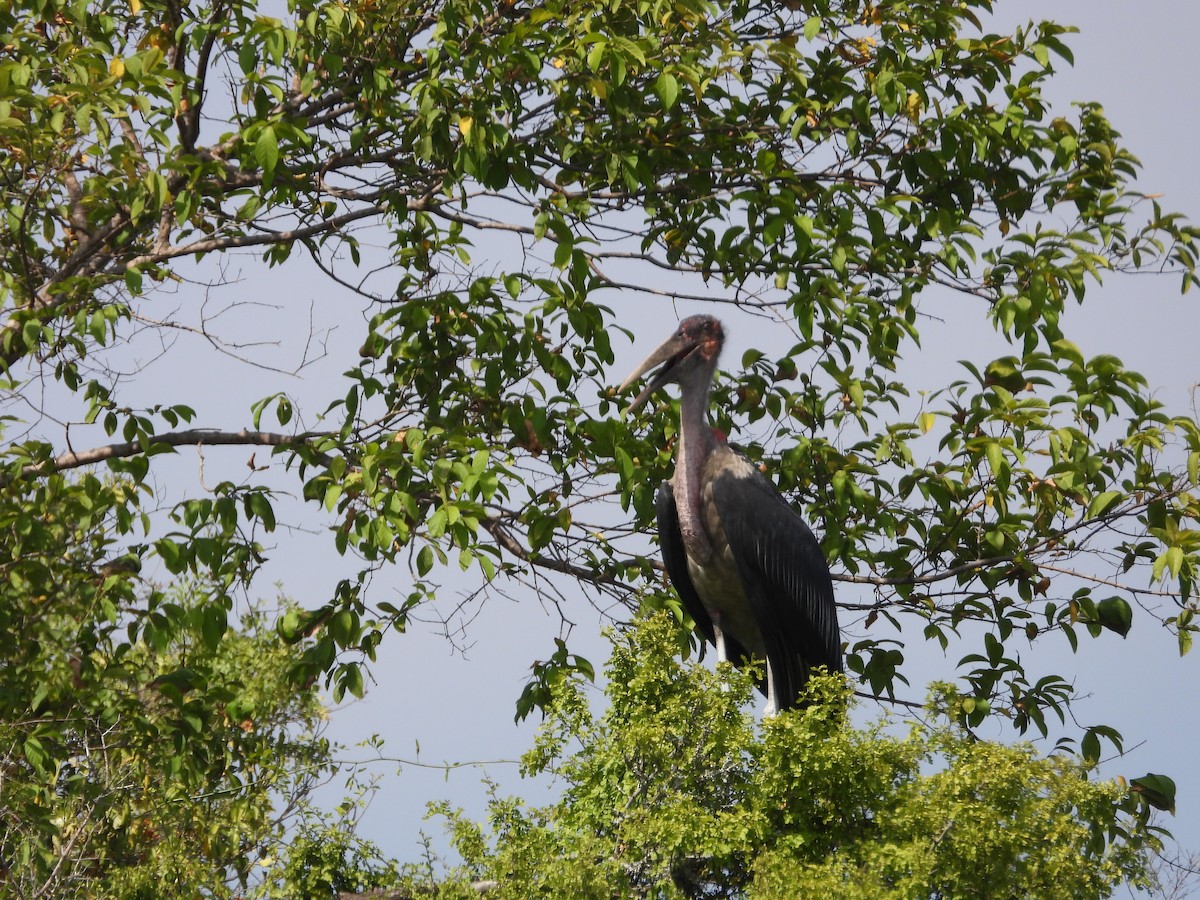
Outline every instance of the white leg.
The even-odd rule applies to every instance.
[[[714,638],[718,663],[728,661],[727,649],[723,630],[721,626],[719,614],[715,613],[711,615],[714,631]]]
[[[775,682],[771,665],[767,662],[766,669],[768,688],[767,703],[764,713],[764,718],[777,715],[779,711],[779,705]]]

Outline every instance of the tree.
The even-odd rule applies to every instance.
[[[903,736],[879,722],[862,731],[848,725],[848,689],[840,677],[821,676],[811,684],[807,707],[777,716],[755,730],[741,708],[751,693],[749,677],[679,664],[673,622],[660,613],[616,640],[607,679],[610,708],[597,719],[577,689],[560,692],[525,766],[533,772],[551,770],[565,783],[563,798],[549,808],[529,809],[513,799],[493,798],[486,829],[446,806],[443,812],[465,864],[437,886],[438,896],[478,897],[476,884],[489,883],[488,897],[774,897],[919,898],[942,897],[1107,897],[1122,882],[1146,885],[1146,851],[1157,839],[1146,827],[1144,803],[1117,784],[1091,781],[1081,763],[1066,757],[1041,758],[1031,747],[974,741],[963,727],[947,723],[947,707],[959,700],[946,685],[933,700],[938,725],[915,725]],[[431,886],[414,872],[406,887],[412,897]]]
[[[0,896],[18,898],[57,897],[132,898],[170,896],[216,896],[221,889],[245,891],[275,877],[310,886],[320,870],[302,852],[305,838],[320,829],[327,859],[343,855],[337,887],[370,887],[389,872],[384,865],[354,863],[370,849],[351,834],[349,809],[337,828],[311,808],[310,794],[339,768],[334,749],[322,735],[325,712],[315,687],[300,688],[287,677],[295,649],[276,634],[275,613],[258,604],[244,609],[231,629],[222,614],[235,604],[226,584],[194,581],[163,589],[140,579],[136,555],[111,555],[131,524],[122,516],[133,481],[85,476],[73,481],[59,475],[7,484],[0,509],[0,659]]]
[[[1046,21],[996,35],[980,19],[990,0],[619,3],[438,0],[293,1],[283,21],[243,0],[202,3],[25,0],[0,9],[0,176],[6,215],[0,234],[1,350],[9,418],[2,485],[16,528],[29,527],[46,492],[104,492],[113,554],[165,577],[219,585],[189,614],[211,638],[229,627],[228,593],[251,585],[283,500],[258,473],[200,488],[156,479],[176,447],[244,446],[275,454],[348,565],[319,608],[288,613],[280,627],[297,645],[292,676],[356,695],[386,630],[403,630],[414,610],[439,609],[434,568],[455,564],[476,574],[481,596],[522,584],[631,606],[672,604],[644,541],[654,490],[670,466],[671,416],[625,423],[612,390],[613,299],[627,293],[769,312],[791,330],[785,352],[751,356],[718,387],[719,421],[807,512],[835,569],[849,639],[848,666],[873,694],[903,692],[906,645],[923,640],[962,647],[957,718],[973,728],[989,717],[1036,736],[1066,721],[1075,686],[1019,649],[1161,623],[1187,652],[1195,630],[1200,429],[1193,416],[1164,408],[1116,357],[1087,355],[1062,328],[1064,310],[1116,272],[1169,271],[1194,284],[1196,230],[1133,187],[1138,166],[1096,103],[1052,118],[1041,91],[1068,50],[1066,28]],[[138,363],[130,343],[145,330],[192,330],[232,353],[254,351],[200,311],[164,318],[154,306],[167,290],[237,252],[256,252],[268,266],[312,265],[370,312],[359,355],[322,400],[271,394],[244,419],[202,423],[165,385],[150,404],[131,403],[122,370]],[[914,400],[900,370],[929,328],[922,307],[951,296],[1006,340],[1004,356],[966,359],[961,379]],[[565,670],[590,667],[564,647],[536,671],[523,710],[545,701]],[[371,593],[373,572],[407,562],[413,583],[399,603]],[[1121,736],[1099,723],[1064,730],[1089,762]],[[173,639],[184,632],[136,594],[122,610]],[[65,478],[106,465],[113,481]],[[162,512],[141,511],[152,491]]]

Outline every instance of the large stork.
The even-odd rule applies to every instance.
[[[670,580],[703,636],[716,646],[718,660],[728,660],[741,667],[754,658],[765,660],[767,714],[794,707],[813,666],[841,672],[842,653],[829,567],[811,530],[754,464],[728,446],[723,435],[707,425],[707,410],[710,387],[725,336],[719,320],[699,314],[683,320],[675,333],[639,365],[621,387],[622,391],[655,367],[663,366],[628,407],[632,412],[662,385],[675,381],[682,389],[675,473],[659,490],[656,503],[662,555]]]

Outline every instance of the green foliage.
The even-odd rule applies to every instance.
[[[292,650],[277,638],[265,612],[253,609],[228,628],[230,598],[220,581],[192,579],[164,591],[140,578],[142,544],[120,545],[131,524],[120,515],[129,505],[129,483],[86,477],[74,483],[58,475],[40,481],[12,480],[0,489],[0,670],[0,859],[5,860],[5,889],[17,896],[161,897],[162,884],[173,884],[177,896],[194,895],[222,884],[247,884],[265,851],[282,837],[276,798],[302,796],[330,767],[329,746],[316,734],[323,713],[314,690],[296,690],[288,677]]]
[[[1200,427],[1191,413],[1165,408],[1139,374],[1074,342],[1063,313],[1117,273],[1172,271],[1185,291],[1196,282],[1196,229],[1134,186],[1140,165],[1094,101],[1053,117],[1042,92],[1058,66],[1071,63],[1070,28],[1044,21],[993,34],[989,1],[516,0],[291,0],[283,19],[264,14],[253,0],[18,0],[0,7],[0,357],[7,431],[0,452],[6,606],[0,610],[11,747],[43,781],[87,734],[148,716],[136,685],[154,682],[154,736],[192,790],[225,763],[214,673],[196,666],[233,640],[232,595],[253,583],[280,509],[254,464],[245,482],[195,491],[164,475],[164,458],[181,446],[250,446],[273,454],[344,562],[310,609],[289,611],[279,623],[291,684],[359,696],[386,632],[404,630],[417,607],[436,603],[444,567],[473,576],[479,598],[540,582],[611,609],[672,607],[646,545],[656,487],[670,469],[673,416],[624,421],[611,387],[619,301],[666,296],[768,310],[791,326],[791,347],[752,353],[716,390],[718,420],[813,521],[835,571],[851,673],[878,696],[903,695],[911,649],[932,641],[958,661],[957,700],[942,711],[968,728],[1003,720],[1017,735],[1054,736],[1093,761],[1123,740],[1109,725],[1073,726],[1074,680],[1045,668],[1031,647],[1168,628],[1185,654],[1200,623]],[[155,296],[234,251],[328,275],[342,321],[347,296],[369,312],[360,350],[314,397],[274,393],[214,428],[197,428],[172,379],[142,386],[154,399],[134,405],[121,372],[143,364],[133,337],[164,322]],[[937,322],[919,313],[947,293],[1007,343],[994,360],[966,345],[959,377],[914,398],[902,366]],[[588,661],[561,644],[536,667],[517,711],[527,714]],[[186,603],[131,577],[133,566],[205,588]],[[297,317],[289,306],[277,322],[256,314],[254,341],[276,341]],[[372,580],[385,565],[408,567],[399,599]],[[1173,803],[1164,783],[1145,782],[1143,797]],[[109,686],[73,700],[74,677]],[[221,345],[202,311],[192,329]],[[71,729],[52,724],[66,703]]]
[[[582,524],[585,499],[618,495],[644,527],[669,460],[669,416],[644,433],[612,419],[611,375],[613,314],[601,301],[614,286],[659,292],[651,272],[675,271],[681,294],[768,304],[792,317],[800,341],[777,360],[758,354],[717,394],[724,429],[763,435],[769,448],[750,446],[785,491],[802,494],[838,575],[874,585],[877,598],[848,654],[849,666],[878,694],[904,685],[905,644],[966,640],[961,673],[981,709],[1043,734],[1064,715],[1071,691],[1057,673],[1026,672],[1012,644],[1056,633],[1068,641],[1141,627],[1134,591],[1155,590],[1175,605],[1163,618],[1186,653],[1195,626],[1200,429],[1191,417],[1169,413],[1114,356],[1088,356],[1061,331],[1062,311],[1109,271],[1171,268],[1194,281],[1195,231],[1130,187],[1138,165],[1094,103],[1070,119],[1049,117],[1041,88],[1069,53],[1069,29],[1044,21],[996,36],[978,17],[990,4],[811,2],[783,6],[653,0],[640,4],[329,3],[295,0],[286,21],[259,15],[250,0],[179,7],[150,0],[128,6],[79,0],[47,15],[38,3],[10,5],[0,16],[7,56],[0,68],[0,136],[8,225],[0,231],[0,292],[8,315],[0,355],[15,386],[34,383],[40,370],[82,398],[87,420],[127,443],[96,448],[138,491],[158,454],[191,442],[266,444],[287,455],[308,499],[329,518],[334,548],[359,560],[308,624],[318,633],[295,676],[325,678],[337,695],[359,693],[383,632],[435,597],[435,569],[457,565],[482,583],[541,569],[629,600],[651,573],[643,551]],[[87,358],[120,347],[132,316],[177,260],[247,247],[282,265],[297,248],[373,304],[361,353],[323,412],[323,432],[171,432],[191,411],[169,401],[145,411],[121,406],[117,385],[88,372]],[[926,394],[914,417],[896,364],[918,347],[918,297],[933,288],[954,287],[1012,346],[1002,359],[964,359],[966,378]],[[224,496],[180,504],[185,535],[155,533],[148,544],[172,574],[214,564],[230,577],[252,578],[258,559],[237,541],[239,524],[273,528],[276,510],[265,491],[227,486]],[[7,455],[27,478],[84,463],[44,443],[13,443]],[[413,584],[400,603],[364,595],[374,567],[409,559]],[[212,78],[221,66],[234,73],[237,100],[213,122]],[[270,405],[281,427],[298,420],[296,398],[273,394],[255,407],[255,429]],[[375,223],[390,246],[381,256],[360,244],[352,223]],[[1088,561],[1115,551],[1126,577],[1097,574]],[[545,260],[497,248],[493,235],[516,235]],[[384,285],[345,272],[346,263],[390,273]]]
[[[279,859],[267,858],[262,862],[266,872],[246,897],[255,900],[293,900],[300,897],[315,898],[336,897],[341,892],[365,892],[393,884],[398,876],[397,866],[386,859],[374,844],[361,838],[355,833],[356,817],[353,801],[343,801],[331,815],[305,803],[301,809],[301,817],[288,835]],[[357,785],[353,776],[349,785],[365,794],[370,788]]]
[[[850,723],[850,693],[841,677],[816,677],[806,707],[755,725],[744,709],[752,686],[747,674],[679,664],[673,627],[662,615],[642,620],[618,640],[607,673],[610,708],[595,719],[578,691],[564,683],[526,765],[530,772],[553,771],[566,787],[559,803],[529,810],[516,801],[493,798],[486,827],[475,825],[455,811],[441,808],[465,867],[437,888],[448,896],[467,896],[469,883],[495,881],[489,896],[524,898],[535,896],[772,897],[922,898],[935,897],[1108,897],[1121,883],[1147,884],[1147,852],[1158,846],[1139,796],[1116,783],[1090,780],[1080,762],[1068,756],[1041,758],[1029,747],[980,742],[952,724],[913,725],[906,730],[880,720],[860,729]],[[935,696],[933,712],[953,698],[945,693]]]

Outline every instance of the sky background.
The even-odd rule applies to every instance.
[[[549,655],[559,622],[542,610],[534,596],[517,603],[490,601],[472,624],[465,652],[427,633],[411,633],[386,643],[369,697],[335,713],[329,735],[349,745],[375,734],[385,738],[386,754],[426,762],[516,759],[532,742],[532,723],[512,724],[513,702],[526,678],[531,659]],[[1006,29],[1035,17],[1076,25],[1081,33],[1069,37],[1076,66],[1061,65],[1048,96],[1065,113],[1073,101],[1099,100],[1131,151],[1145,164],[1139,186],[1145,193],[1163,193],[1163,204],[1200,223],[1200,187],[1194,175],[1200,136],[1192,95],[1200,76],[1196,37],[1200,32],[1200,4],[1152,0],[1135,4],[1116,0],[999,0],[992,30]],[[1037,666],[1079,679],[1094,695],[1076,708],[1083,724],[1111,723],[1125,734],[1127,754],[1104,765],[1105,774],[1136,777],[1150,771],[1172,775],[1179,785],[1178,816],[1164,820],[1185,848],[1200,851],[1200,780],[1195,751],[1200,745],[1200,651],[1180,660],[1173,637],[1150,627],[1144,618],[1125,641],[1110,633],[1095,641],[1083,640],[1078,656],[1043,641],[1034,650]],[[1103,288],[1089,290],[1087,307],[1070,311],[1064,328],[1088,355],[1111,352],[1147,376],[1169,410],[1194,410],[1192,388],[1200,379],[1196,345],[1200,330],[1199,294],[1180,295],[1176,276],[1109,277]],[[480,771],[470,767],[451,772],[382,765],[380,791],[363,822],[365,833],[402,861],[418,853],[419,820],[426,800],[447,799],[480,816],[486,799]],[[615,384],[686,315],[701,307],[606,297],[637,336],[637,346],[618,346],[611,381]],[[910,388],[937,388],[964,352],[963,340],[972,342],[971,356],[984,359],[977,344],[996,340],[977,328],[958,330],[948,307],[948,327],[923,333],[924,352],[910,362]],[[761,321],[725,315],[730,335],[723,364],[734,368],[744,351],[773,339]],[[570,646],[599,664],[606,655],[599,617],[581,602]],[[512,764],[487,765],[485,775],[534,804],[554,798],[554,784],[521,782]],[[949,671],[950,664],[934,646],[912,642],[908,655],[929,654],[907,673],[915,685]],[[422,827],[438,836],[436,822]]]
[[[513,725],[513,706],[533,659],[548,656],[561,623],[531,595],[516,602],[489,600],[470,627],[465,648],[439,638],[432,627],[386,641],[368,697],[335,712],[329,735],[349,746],[377,734],[385,740],[384,755],[428,763],[516,759],[532,742],[533,722]],[[1150,0],[1136,4],[1115,0],[999,0],[992,30],[1002,30],[1035,18],[1051,18],[1081,29],[1068,40],[1075,54],[1075,67],[1061,66],[1048,97],[1067,114],[1072,101],[1098,100],[1144,168],[1138,187],[1146,193],[1163,193],[1163,204],[1200,223],[1200,187],[1194,175],[1200,132],[1193,103],[1187,100],[1200,77],[1196,38],[1200,31],[1200,4]],[[1040,668],[1078,678],[1094,695],[1077,707],[1081,723],[1111,723],[1126,735],[1127,755],[1105,764],[1105,774],[1136,777],[1150,771],[1173,775],[1179,786],[1178,815],[1164,821],[1185,848],[1200,851],[1200,777],[1195,760],[1200,742],[1200,651],[1180,660],[1173,637],[1150,627],[1144,618],[1125,641],[1110,633],[1095,641],[1084,640],[1077,657],[1046,641],[1034,648]],[[1064,328],[1089,356],[1108,351],[1146,375],[1170,410],[1193,409],[1192,388],[1200,379],[1195,347],[1200,333],[1200,294],[1180,295],[1176,276],[1109,277],[1102,289],[1090,289],[1086,307],[1070,311]],[[438,824],[420,822],[427,800],[447,799],[480,817],[485,805],[484,775],[533,804],[552,801],[557,790],[551,782],[522,782],[511,762],[446,771],[381,762],[379,792],[363,820],[363,832],[400,860],[416,858],[422,828],[443,844]],[[637,336],[636,347],[618,341],[611,381],[615,384],[686,315],[701,307],[610,296],[606,298]],[[948,327],[923,332],[923,353],[910,361],[910,389],[941,387],[969,339],[972,357],[985,359],[978,344],[997,340],[976,326],[965,332],[954,325],[954,311],[947,307]],[[600,616],[582,601],[575,610],[570,647],[599,665],[607,653]],[[743,351],[773,340],[762,321],[725,314],[729,335],[723,364],[736,367]],[[906,673],[914,685],[949,672],[951,663],[933,645],[910,643],[908,656],[929,655]]]
[[[514,761],[531,745],[536,722],[513,723],[514,705],[534,659],[550,656],[563,623],[536,596],[515,596],[485,603],[463,637],[447,641],[433,624],[385,640],[367,698],[333,711],[327,736],[347,746],[346,759],[369,759],[376,751],[354,746],[376,736],[384,739],[384,755],[407,762],[378,762],[379,790],[362,823],[364,833],[401,862],[419,858],[421,829],[440,839],[440,827],[422,820],[427,801],[448,800],[479,818],[486,803],[483,775],[535,805],[555,798],[554,784],[521,782]],[[1056,0],[999,0],[990,30],[1000,31],[1036,17],[1078,26],[1081,33],[1069,37],[1076,66],[1062,65],[1048,95],[1064,114],[1073,100],[1098,100],[1144,167],[1139,189],[1164,195],[1163,204],[1200,223],[1200,186],[1193,175],[1200,139],[1193,92],[1200,76],[1196,37],[1200,32],[1200,3],[1174,0]],[[255,335],[255,317],[286,315],[293,326],[281,344],[247,345],[237,351],[282,371],[239,364],[185,334],[161,362],[153,361],[163,347],[148,332],[130,369],[129,401],[162,402],[161,390],[198,408],[197,426],[248,427],[250,403],[279,389],[303,398],[309,411],[345,393],[338,374],[351,364],[364,332],[361,300],[331,297],[332,285],[298,265],[266,270],[253,256],[227,258],[221,279],[231,283],[210,292],[191,285],[175,298],[179,306],[202,306],[224,333]],[[1169,774],[1179,783],[1178,816],[1165,822],[1185,847],[1200,852],[1200,702],[1200,650],[1180,660],[1173,636],[1151,627],[1144,616],[1125,641],[1113,634],[1083,643],[1076,657],[1045,640],[1023,655],[1040,669],[1077,677],[1094,695],[1076,708],[1081,724],[1109,723],[1126,734],[1127,754],[1106,764],[1105,774],[1137,777],[1149,771]],[[1109,277],[1102,289],[1089,288],[1087,307],[1070,311],[1063,328],[1088,356],[1111,352],[1147,377],[1171,412],[1194,411],[1192,388],[1200,379],[1195,347],[1200,333],[1200,292],[1180,297],[1177,276]],[[923,351],[906,362],[905,378],[912,391],[942,387],[955,375],[955,361],[967,355],[985,361],[1010,350],[981,326],[977,305],[963,317],[962,300],[931,294],[921,308],[946,319],[944,327],[922,330]],[[258,590],[274,581],[304,606],[318,606],[351,566],[335,557],[321,524],[299,518],[269,538],[271,558]],[[603,299],[636,335],[635,346],[615,337],[617,356],[609,381],[615,386],[676,324],[701,306],[610,294]],[[756,319],[724,313],[729,337],[723,365],[734,369],[746,349],[789,345],[787,332]],[[582,600],[571,609],[570,648],[600,666],[607,654],[601,614]],[[201,459],[183,452],[174,465],[205,480],[245,479],[248,453],[211,450]],[[908,650],[915,697],[923,696],[922,684],[954,668],[937,647],[914,640]],[[375,580],[375,601],[407,595],[408,570],[400,566]],[[449,772],[416,764],[508,760]],[[465,590],[446,576],[443,600]],[[331,804],[341,797],[340,781],[326,791]],[[313,363],[290,375],[301,357]]]
[[[1163,204],[1200,223],[1200,186],[1194,177],[1200,130],[1191,97],[1200,75],[1196,35],[1200,35],[1200,5],[1154,0],[1132,4],[1110,0],[999,0],[991,30],[1007,29],[1033,18],[1051,18],[1081,30],[1067,39],[1075,54],[1075,67],[1062,66],[1048,92],[1052,102],[1066,114],[1072,101],[1097,100],[1145,168],[1138,185],[1145,193],[1164,193]],[[385,643],[375,674],[378,684],[365,699],[334,714],[330,735],[347,743],[380,733],[389,754],[413,759],[419,741],[421,762],[515,759],[532,741],[532,724],[512,725],[512,707],[533,658],[550,654],[559,623],[530,596],[518,604],[490,601],[472,625],[467,652],[419,632]],[[1149,772],[1171,774],[1178,784],[1178,816],[1164,821],[1184,847],[1200,852],[1200,775],[1195,757],[1200,744],[1200,651],[1179,659],[1174,638],[1141,621],[1125,641],[1113,634],[1081,643],[1079,656],[1042,641],[1032,653],[1061,656],[1036,663],[1091,687],[1093,697],[1078,707],[1082,723],[1108,722],[1127,736],[1127,755],[1105,764],[1104,773],[1134,777]],[[1181,295],[1176,276],[1109,277],[1103,288],[1089,290],[1086,306],[1070,311],[1064,328],[1088,355],[1113,353],[1146,375],[1170,410],[1194,409],[1192,391],[1200,375],[1195,349],[1200,333],[1200,294]],[[386,777],[364,821],[365,832],[401,860],[416,852],[416,824],[426,800],[445,798],[479,815],[486,795],[477,771],[469,767],[450,773],[405,766],[379,769]],[[619,349],[611,380],[614,385],[685,316],[701,306],[649,305],[645,298],[630,298],[628,306],[607,297],[637,336],[637,346]],[[969,352],[978,360],[991,335],[957,331],[952,327],[922,333],[924,350],[914,362],[909,388],[935,388],[947,382],[944,373]],[[724,365],[736,367],[744,350],[773,340],[761,320],[729,317]],[[599,664],[606,654],[599,617],[581,604],[570,648]],[[535,804],[554,798],[554,786],[519,781],[513,767],[494,763],[485,774]],[[907,672],[915,686],[949,669],[939,649],[914,641],[907,655],[930,654],[933,658]]]

